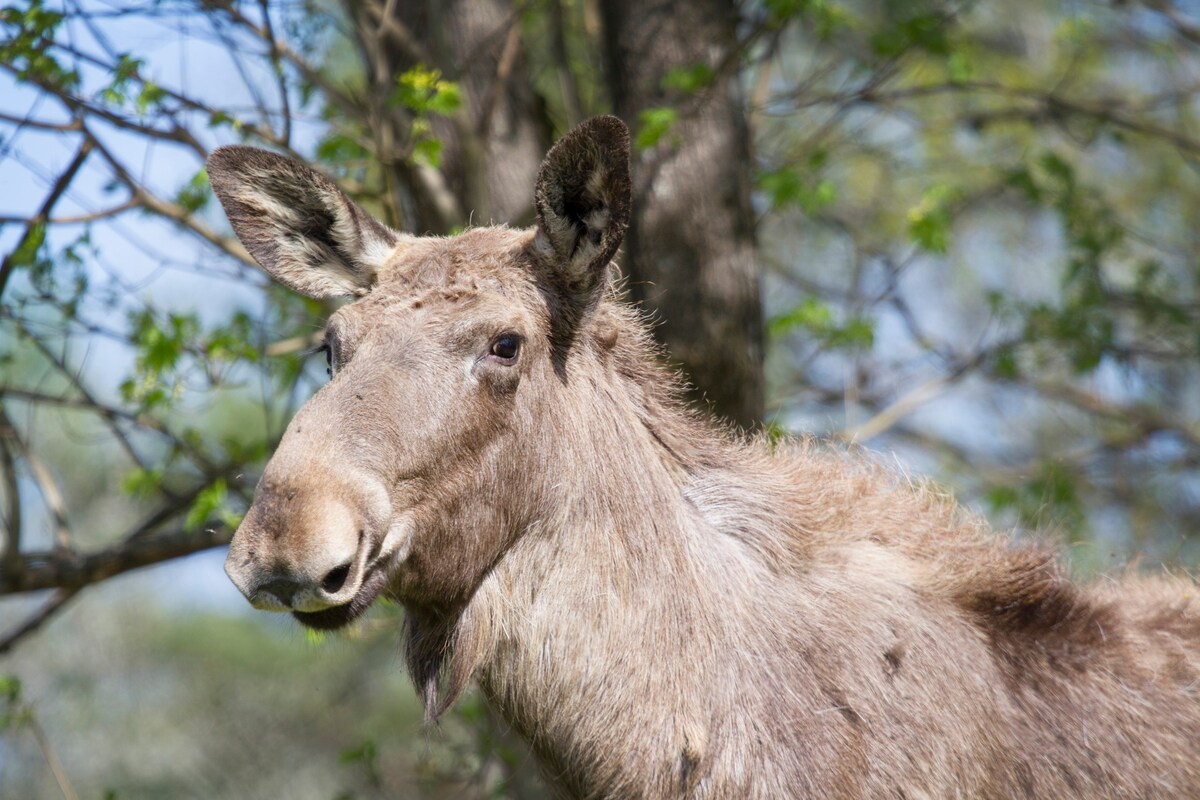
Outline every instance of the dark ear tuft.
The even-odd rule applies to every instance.
[[[598,297],[606,284],[608,265],[622,242],[630,217],[630,139],[628,127],[614,116],[598,116],[583,122],[568,133],[550,150],[539,171],[535,194],[539,228],[538,243],[554,263],[554,267],[568,290],[585,297],[588,304]]]
[[[303,164],[258,148],[237,145],[218,148],[207,158],[208,178],[237,236],[260,265],[278,281],[300,293],[315,298],[365,294],[375,282],[376,274],[398,243],[400,237],[348,198],[331,180]]]

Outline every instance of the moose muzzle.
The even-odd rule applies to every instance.
[[[232,581],[257,609],[276,611],[314,613],[349,604],[355,599],[379,557],[390,514],[390,504],[382,486],[370,491],[371,483],[354,487],[274,485],[264,479],[250,509],[231,542],[225,568]]]

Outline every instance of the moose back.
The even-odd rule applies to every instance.
[[[308,297],[357,296],[331,316],[325,337],[332,378],[295,416],[265,470],[252,505],[231,544],[226,569],[257,608],[290,612],[305,626],[331,630],[348,624],[383,594],[405,605],[407,662],[431,718],[443,712],[472,680],[531,746],[549,783],[567,797],[842,798],[1200,798],[1200,606],[1191,580],[1135,577],[1086,588],[1069,582],[1048,550],[1003,539],[940,493],[877,466],[867,457],[804,439],[777,447],[740,437],[686,409],[640,318],[613,295],[611,263],[630,217],[629,137],[623,122],[599,116],[570,131],[547,155],[534,189],[538,223],[532,231],[486,226],[448,238],[410,237],[384,227],[308,166],[241,145],[218,149],[209,160],[209,179],[242,243],[273,278]]]

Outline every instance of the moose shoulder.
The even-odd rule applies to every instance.
[[[221,148],[209,160],[209,176],[237,234],[261,265],[280,282],[310,297],[360,296],[333,314],[326,333],[333,378],[296,415],[261,478],[256,497],[230,548],[226,571],[256,607],[291,612],[303,625],[343,627],[383,593],[405,605],[408,664],[432,717],[447,708],[471,680],[530,743],[550,783],[572,797],[847,798],[1099,798],[1200,797],[1200,607],[1191,581],[1132,577],[1087,588],[1067,581],[1050,552],[1003,540],[944,496],[873,465],[866,457],[805,440],[775,448],[739,438],[685,409],[638,316],[613,298],[610,264],[629,220],[629,132],[615,117],[598,117],[572,131],[549,152],[536,183],[537,229],[478,228],[450,238],[419,238],[393,232],[371,218],[322,175],[287,159],[246,147]]]

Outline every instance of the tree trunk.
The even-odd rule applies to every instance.
[[[502,222],[525,224],[532,220],[532,189],[540,162],[549,145],[549,135],[540,104],[533,91],[521,45],[519,15],[508,0],[402,0],[388,5],[392,17],[381,25],[382,58],[391,79],[415,65],[439,69],[446,78],[459,82],[464,106],[454,117],[433,117],[433,131],[443,144],[440,171],[446,187],[454,197],[461,217],[456,224]],[[425,228],[443,234],[446,222],[431,214]]]
[[[638,151],[634,164],[635,198],[623,264],[630,278],[631,296],[662,322],[656,332],[691,379],[694,396],[710,405],[716,413],[746,428],[758,424],[763,414],[763,340],[759,273],[755,259],[753,214],[750,204],[750,144],[737,72],[736,10],[731,0],[697,0],[684,4],[662,0],[606,0],[600,4],[605,30],[608,79],[616,113],[636,127],[643,110],[670,106],[679,110],[679,121],[657,144]],[[689,70],[702,64],[716,72],[712,84],[689,96],[663,87],[663,78],[673,69]]]

